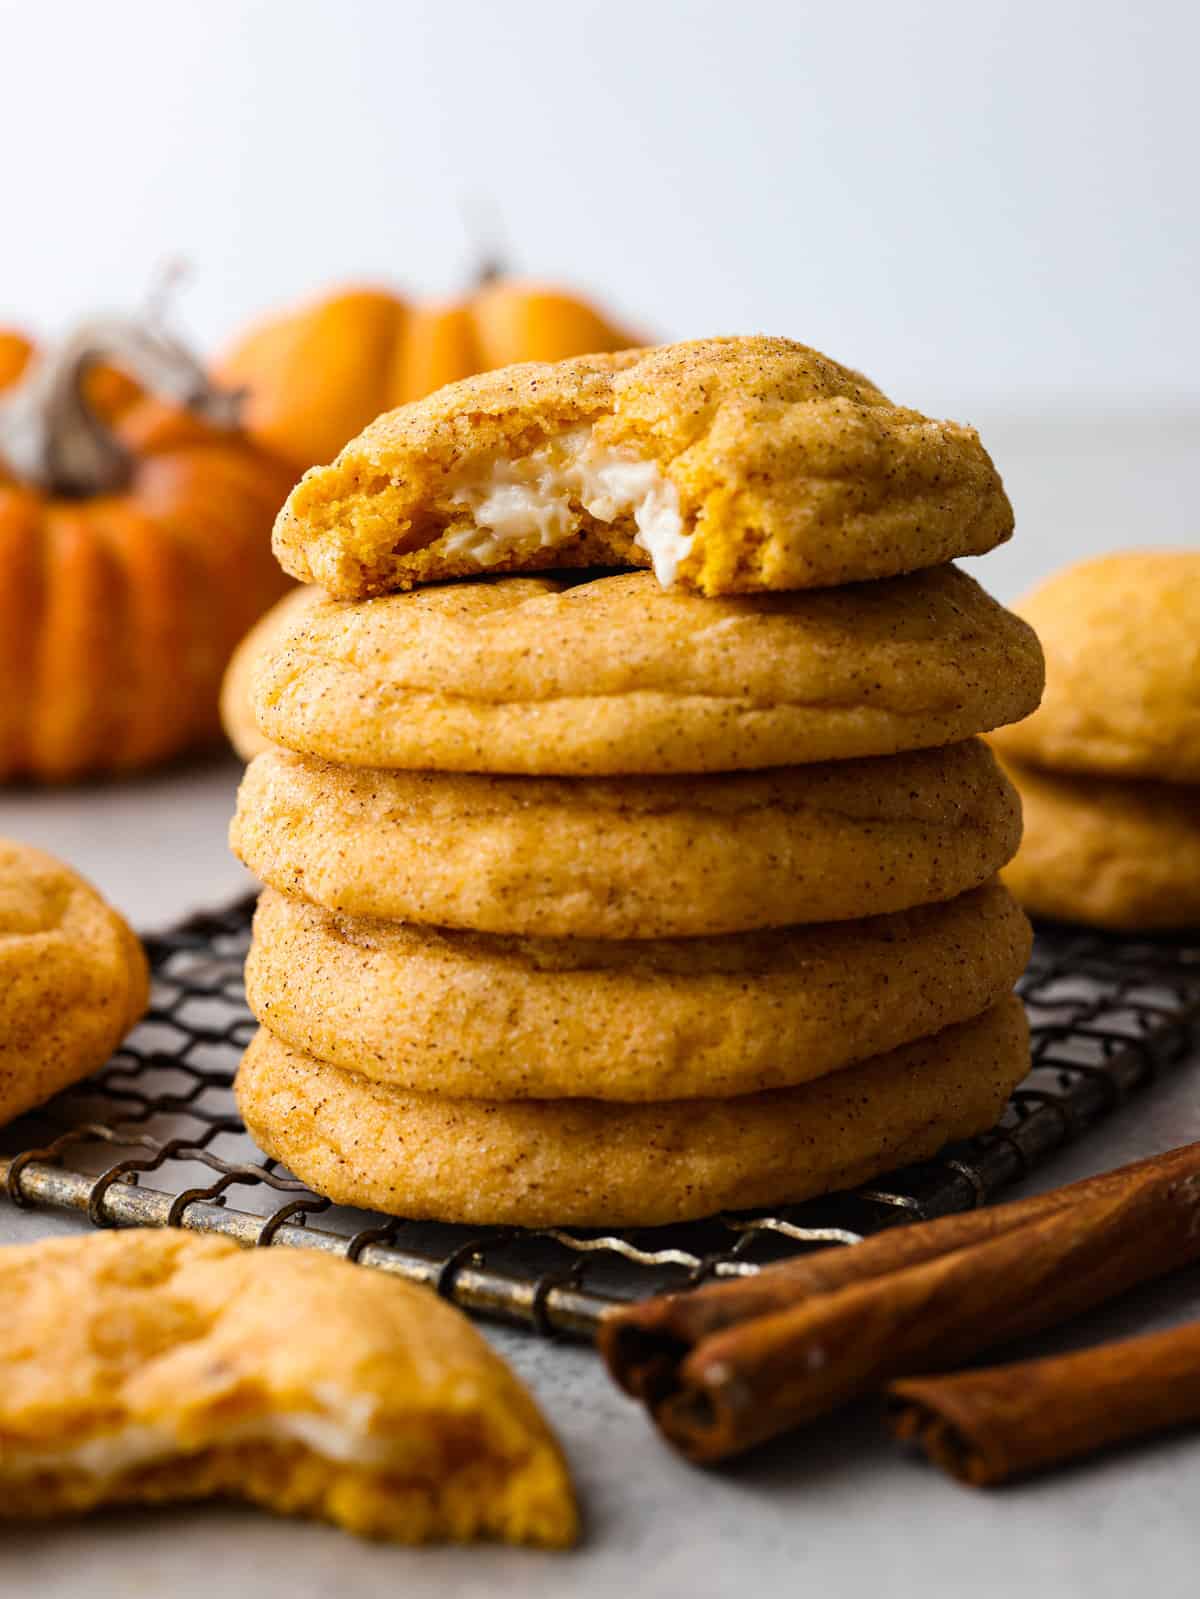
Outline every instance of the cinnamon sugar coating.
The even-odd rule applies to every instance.
[[[1016,760],[1058,772],[1166,781],[1200,786],[1200,550],[1151,550],[1117,553],[1070,567],[1044,581],[1015,607],[1041,637],[1047,660],[1046,692],[1039,710],[996,736],[996,747]]]
[[[147,964],[141,945],[125,921],[72,869],[40,850],[0,839],[0,1125],[101,1067],[147,1006],[149,983]]]
[[[340,597],[359,598],[471,573],[612,564],[651,565],[629,506],[600,514],[574,495],[545,542],[494,549],[473,539],[477,521],[462,490],[497,462],[518,463],[568,435],[584,433],[606,461],[650,463],[690,546],[672,576],[682,586],[710,595],[833,585],[890,576],[989,550],[1012,535],[1013,515],[998,474],[974,429],[895,405],[864,376],[793,340],[755,336],[709,339],[548,364],[522,364],[469,378],[378,418],[329,465],[311,470],[294,490],[276,522],[273,547],[287,571]]]
[[[355,604],[314,598],[272,623],[250,671],[258,727],[276,745],[350,766],[570,776],[737,771],[898,752],[952,743],[1029,714],[1042,689],[1042,654],[1033,631],[952,566],[910,576],[831,591],[714,599],[661,589],[649,573],[626,573],[570,586],[554,578],[509,578],[439,586]]]
[[[344,768],[277,750],[257,757],[243,778],[231,834],[232,848],[262,882],[335,912],[491,933],[555,937],[629,939],[691,937],[871,916],[951,898],[988,880],[1014,853],[1020,838],[1020,803],[986,746],[974,739],[948,748],[879,759],[692,778],[540,779]]]
[[[978,1015],[1011,990],[1030,954],[1029,922],[995,881],[949,902],[855,922],[708,938],[619,941],[501,937],[336,915],[268,889],[260,899],[246,972],[247,998],[260,1022],[293,1046],[345,1069],[403,1089],[466,1098],[528,1099],[582,1097],[639,1102],[742,1094],[796,1085]]]
[[[867,1180],[876,1174],[932,1155],[947,1142],[992,1126],[1013,1087],[1028,1072],[1028,1028],[1022,1003],[1011,995],[977,1019],[798,1087],[732,1098],[621,1104],[589,1099],[506,1101],[412,1094],[320,1062],[260,1030],[244,1057],[236,1082],[239,1108],[257,1143],[312,1187],[336,1201],[411,1217],[477,1224],[652,1226],[702,1217],[719,1211],[791,1202]]]

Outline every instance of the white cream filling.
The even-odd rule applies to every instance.
[[[256,1442],[300,1443],[323,1458],[341,1463],[384,1467],[396,1458],[396,1446],[324,1413],[297,1411],[272,1414],[216,1430],[196,1443],[183,1444],[169,1428],[134,1423],[114,1433],[102,1434],[67,1446],[23,1448],[11,1445],[4,1449],[6,1473],[15,1476],[30,1476],[44,1472],[69,1471],[104,1480],[141,1467],[192,1454],[208,1448]]]
[[[580,506],[599,521],[610,523],[623,514],[631,515],[638,530],[634,542],[649,554],[656,577],[664,588],[674,584],[679,565],[691,550],[692,536],[684,534],[678,491],[654,462],[596,443],[589,428],[579,428],[550,439],[528,455],[516,459],[496,458],[452,489],[450,502],[468,512],[474,525],[447,533],[442,547],[448,555],[464,555],[482,565],[511,554],[531,554],[562,542],[570,534],[574,506]]]

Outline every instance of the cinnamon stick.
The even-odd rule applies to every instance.
[[[1014,1204],[902,1228],[855,1246],[821,1251],[735,1283],[714,1285],[615,1312],[601,1329],[601,1348],[617,1381],[644,1401],[667,1438],[692,1460],[714,1461],[816,1417],[897,1377],[947,1366],[995,1345],[1055,1324],[1154,1276],[1200,1256],[1200,1143]]]
[[[1137,1173],[1149,1167],[1163,1172],[1177,1164],[1182,1174],[1191,1172],[1200,1144],[1173,1151],[1017,1201],[940,1218],[927,1223],[898,1226],[850,1247],[824,1248],[765,1269],[756,1274],[657,1297],[609,1314],[599,1336],[600,1347],[617,1382],[633,1396],[652,1404],[677,1387],[677,1369],[692,1348],[723,1329],[791,1307],[816,1294],[826,1294],[991,1239],[1049,1213],[1127,1183]]]
[[[981,1486],[1026,1476],[1131,1440],[1200,1421],[1200,1322],[1096,1347],[1081,1352],[945,1376],[901,1380],[889,1386],[888,1424],[895,1437],[918,1444],[932,1461],[963,1482]]]

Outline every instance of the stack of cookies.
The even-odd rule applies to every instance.
[[[321,587],[266,630],[250,671],[256,727],[271,746],[251,763],[240,793],[232,844],[264,883],[246,981],[260,1029],[238,1073],[238,1103],[259,1145],[332,1199],[408,1216],[478,1223],[648,1225],[793,1200],[862,1180],[990,1125],[1028,1064],[1024,1014],[1011,989],[1029,953],[1028,923],[995,877],[1020,841],[1019,802],[978,734],[1028,714],[1041,694],[1042,662],[1035,635],[947,562],[1007,538],[1012,512],[974,431],[897,408],[866,380],[796,343],[762,338],[719,340],[484,374],[384,417],[295,489],[276,526],[276,549],[288,571]]]
[[[1017,608],[1038,630],[1047,654],[1047,694],[1039,710],[1022,725],[1005,728],[994,739],[1025,802],[1025,837],[1005,876],[1014,894],[1035,913],[1125,931],[1200,927],[1200,551],[1147,550],[1112,555],[1063,570],[1034,590]]]

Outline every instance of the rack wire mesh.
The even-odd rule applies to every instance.
[[[763,1264],[823,1243],[851,1244],[882,1228],[980,1205],[1126,1103],[1164,1068],[1186,1059],[1200,1040],[1200,939],[1135,940],[1042,926],[1021,989],[1032,1023],[1032,1068],[994,1131],[858,1190],[772,1211],[730,1215],[687,1226],[606,1233],[571,1229],[478,1229],[408,1221],[333,1206],[254,1149],[236,1112],[230,1086],[237,1060],[255,1028],[241,985],[254,899],[246,898],[217,913],[199,915],[146,942],[155,979],[151,1011],[101,1073],[0,1133],[0,1183],[12,1202],[85,1212],[94,1226],[173,1225],[226,1235],[248,1245],[316,1248],[432,1286],[470,1312],[501,1318],[545,1334],[589,1337],[610,1304],[718,1277],[753,1273]]]

